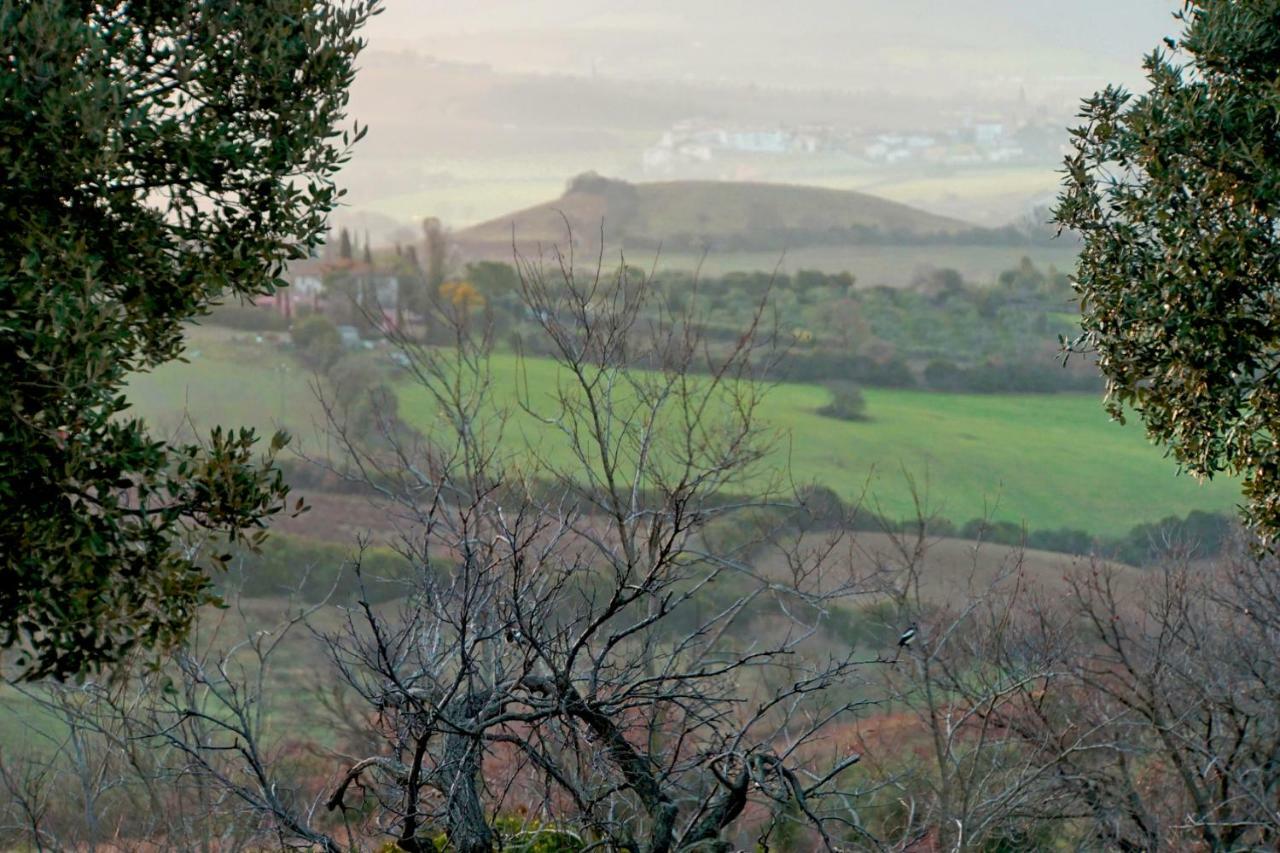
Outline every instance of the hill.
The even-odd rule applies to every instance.
[[[1006,231],[988,229],[860,192],[784,184],[713,181],[675,181],[634,184],[589,173],[574,178],[561,198],[466,228],[453,236],[467,257],[510,257],[513,234],[522,253],[537,254],[538,246],[565,245],[567,228],[573,232],[575,250],[598,248],[602,225],[607,246],[611,249],[693,251],[781,251],[798,247],[858,244],[988,244],[1017,239]]]

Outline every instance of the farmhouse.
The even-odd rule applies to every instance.
[[[291,320],[300,313],[322,313],[340,323],[350,322],[355,314],[361,312],[381,313],[384,326],[388,329],[397,329],[401,321],[396,310],[401,304],[402,288],[408,286],[401,276],[380,271],[374,265],[347,259],[328,260],[319,258],[308,258],[289,263],[283,276],[286,286],[273,294],[256,297],[253,301],[254,306],[275,312]]]

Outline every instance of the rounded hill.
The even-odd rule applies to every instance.
[[[682,181],[631,183],[587,173],[571,180],[564,194],[558,199],[484,222],[455,233],[455,240],[467,256],[510,256],[513,239],[521,252],[536,252],[539,247],[566,246],[571,232],[575,248],[598,248],[602,234],[608,247],[652,250],[661,247],[672,251],[781,250],[800,247],[858,243],[873,244],[988,243],[1001,241],[1003,233],[860,192],[785,184],[715,181]]]

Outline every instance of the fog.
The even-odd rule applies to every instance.
[[[1073,82],[1095,85],[1107,80],[1137,81],[1136,59],[1172,29],[1171,12],[1181,4],[1151,0],[1085,0],[1069,6],[1047,0],[990,0],[950,3],[922,0],[886,3],[875,0],[807,0],[786,4],[762,0],[724,2],[663,0],[532,0],[480,0],[466,4],[393,0],[367,33],[374,49],[413,50],[446,60],[484,64],[503,71],[742,84],[824,90],[884,89],[911,95],[964,95],[1021,84],[1034,96],[1057,94]]]
[[[1080,99],[1108,83],[1141,87],[1141,58],[1178,26],[1172,15],[1179,4],[1161,0],[1082,0],[1069,8],[1046,0],[994,0],[960,3],[806,0],[800,3],[546,0],[482,0],[466,3],[390,0],[366,32],[369,44],[352,96],[351,115],[372,129],[345,174],[349,204],[334,220],[388,239],[416,230],[415,220],[436,215],[456,229],[556,198],[572,176],[589,170],[630,181],[701,179],[783,182],[867,191],[938,213],[990,226],[1014,221],[1053,194],[1066,133]],[[785,153],[704,144],[708,134],[787,134]],[[967,149],[975,134],[987,134],[982,151]],[[914,139],[908,152],[897,139]]]

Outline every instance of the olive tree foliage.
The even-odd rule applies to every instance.
[[[128,375],[180,357],[183,326],[220,300],[273,293],[286,260],[305,256],[322,236],[325,218],[339,196],[333,179],[360,131],[341,131],[363,22],[377,11],[377,0],[269,0],[243,4],[221,0],[162,0],[124,4],[63,0],[0,0],[0,366],[0,646],[19,649],[8,674],[64,675],[119,659],[133,647],[168,644],[182,635],[196,607],[210,599],[206,568],[192,556],[203,535],[243,541],[282,507],[287,490],[268,462],[286,439],[278,435],[261,461],[249,430],[217,430],[201,445],[178,445],[157,438],[130,412],[123,392]]]
[[[1152,438],[1166,445],[1189,472],[1206,477],[1221,472],[1243,476],[1248,519],[1268,538],[1280,531],[1280,444],[1276,440],[1280,406],[1280,327],[1276,322],[1280,275],[1280,155],[1274,119],[1280,100],[1275,81],[1280,69],[1280,6],[1267,0],[1187,2],[1178,17],[1185,25],[1181,36],[1145,59],[1150,90],[1139,97],[1112,86],[1085,100],[1055,215],[1058,223],[1079,233],[1084,241],[1074,283],[1081,302],[1083,331],[1073,348],[1094,351],[1108,384],[1108,409],[1115,418],[1135,410]]]

